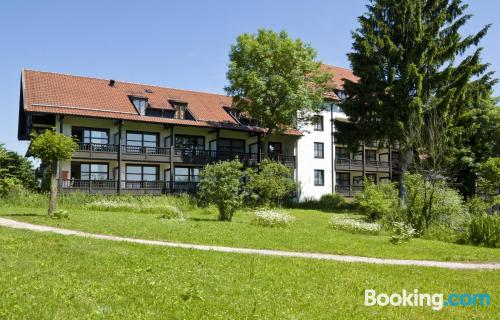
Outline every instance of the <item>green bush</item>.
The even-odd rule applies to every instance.
[[[20,180],[16,178],[12,177],[6,177],[1,179],[0,180],[0,197],[14,196],[15,197],[23,188]]]
[[[345,198],[345,197],[337,193],[328,193],[330,194],[325,194],[321,196],[319,200],[313,199],[306,199],[302,202],[289,204],[290,207],[305,209],[309,209],[318,210],[329,212],[336,212],[342,210],[350,209],[352,206]]]
[[[407,174],[405,178],[405,183],[407,190],[407,199],[406,208],[402,211],[403,215],[402,220],[411,225],[416,230],[419,235],[427,235],[427,229],[435,228],[434,230],[441,229],[441,230],[448,229],[450,233],[457,233],[466,223],[468,219],[468,212],[463,200],[458,191],[448,187],[444,180],[427,180],[420,174]],[[441,226],[436,229],[435,225]]]
[[[297,188],[297,185],[293,178],[293,170],[280,163],[265,159],[259,166],[258,174],[253,172],[248,176],[248,182],[246,185],[247,191],[250,195],[251,198],[261,205],[274,207],[282,204],[282,201],[288,197],[290,197]]]
[[[483,245],[487,247],[500,247],[500,216],[495,214],[491,215],[486,214],[482,214],[473,217],[469,224],[464,238],[464,242],[475,245]]]
[[[167,205],[163,210],[163,212],[160,218],[170,220],[182,220],[185,218],[184,217],[181,210],[175,206]]]
[[[364,179],[364,188],[363,192],[359,193],[355,196],[355,203],[361,212],[373,221],[378,219],[391,220],[393,216],[397,215],[398,211],[398,191],[393,183],[380,183],[377,185],[373,183],[370,179]]]
[[[237,160],[231,161],[220,161],[214,164],[207,165],[200,174],[200,180],[198,192],[198,196],[201,203],[216,205],[219,211],[218,219],[222,221],[230,221],[235,211],[243,205],[242,182],[244,175],[242,171],[243,165]]]
[[[412,237],[413,237],[417,234],[415,229],[410,225],[403,222],[394,222],[392,228],[393,235],[390,237],[389,241],[393,244],[398,244],[410,241]]]

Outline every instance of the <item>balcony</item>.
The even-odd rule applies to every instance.
[[[181,182],[175,181],[171,183],[168,181],[159,180],[155,181],[127,181],[121,181],[120,185],[121,193],[125,194],[146,195],[157,195],[170,193],[174,194],[179,193],[195,193],[199,182]],[[79,192],[91,194],[117,194],[119,182],[116,180],[90,180],[68,179],[61,179],[58,181],[59,191],[65,193]]]
[[[180,149],[160,147],[147,147],[123,145],[121,147],[121,160],[126,161],[161,162],[170,162],[171,158],[174,163],[194,164],[203,165],[223,160],[239,159],[245,166],[249,167],[256,166],[259,162],[259,158],[258,154],[250,153],[243,153],[227,151],[216,151],[192,149]],[[119,145],[106,144],[84,143],[80,143],[72,159],[113,160],[118,160],[118,152],[120,149]],[[293,168],[295,167],[295,156],[278,154],[268,156],[273,160]]]
[[[363,171],[363,161],[356,159],[335,159],[335,169],[341,171]],[[375,161],[367,160],[364,165],[365,171],[376,172],[389,172],[390,170],[389,162],[383,161]]]
[[[335,192],[340,194],[346,197],[352,197],[356,194],[363,191],[363,186],[361,185],[336,185],[335,188]]]

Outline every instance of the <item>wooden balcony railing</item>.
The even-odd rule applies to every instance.
[[[355,194],[363,191],[363,186],[361,185],[336,185],[335,188],[335,192],[347,197],[353,197]]]
[[[246,166],[256,166],[263,157],[253,153],[248,153],[228,151],[220,151],[193,149],[187,149],[159,147],[145,147],[139,146],[123,145],[121,148],[122,160],[166,162],[172,160],[177,163],[206,164],[222,160],[227,160],[238,159]],[[82,159],[117,160],[120,149],[119,145],[107,144],[83,143],[79,143],[74,158]],[[280,162],[291,167],[295,167],[295,156],[291,155],[274,154],[269,156],[272,160]]]
[[[345,159],[339,158],[335,160],[336,170],[346,170],[361,171],[363,167],[363,161],[360,159]],[[388,161],[382,161],[366,160],[364,165],[369,171],[373,170],[378,171],[388,172],[390,164]]]
[[[99,193],[114,194],[118,193],[118,185],[123,193],[142,194],[153,194],[176,193],[195,193],[198,187],[198,182],[187,182],[155,180],[154,181],[146,180],[124,180],[120,182],[116,180],[93,180],[71,179],[60,179],[58,182],[60,191],[64,193],[73,192],[77,191],[87,193]]]

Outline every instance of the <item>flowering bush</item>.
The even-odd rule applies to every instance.
[[[280,212],[275,210],[265,209],[260,209],[253,212],[254,220],[255,225],[265,226],[276,227],[274,226],[283,227],[287,226],[295,221],[295,217],[292,216],[286,213]]]
[[[346,218],[334,218],[330,222],[331,227],[335,229],[340,230],[346,231],[354,233],[371,234],[377,234],[380,232],[381,228],[379,224],[366,222],[358,219]]]
[[[394,222],[393,225],[393,234],[389,239],[391,243],[396,244],[407,242],[413,237],[417,234],[416,230],[410,225],[403,222]]]

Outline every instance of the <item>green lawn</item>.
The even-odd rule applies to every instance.
[[[0,228],[0,319],[251,319],[493,319],[499,315],[498,300],[500,271],[479,271],[358,264],[273,257],[252,256],[156,247]],[[374,289],[378,292],[400,292],[405,288],[410,291],[417,287],[421,292],[438,293],[467,293],[486,292],[492,294],[492,305],[488,307],[446,307],[439,311],[433,311],[427,307],[363,307],[364,289]],[[119,219],[117,223],[122,226],[125,220]]]
[[[203,214],[203,210],[195,209],[186,213],[187,221],[170,221],[158,218],[159,214],[150,213],[114,212],[70,209],[70,219],[50,219],[46,216],[45,209],[10,207],[0,207],[0,215],[27,222],[56,226],[90,232],[149,239],[191,243],[220,245],[253,248],[277,249],[297,251],[304,251],[389,258],[416,259],[451,261],[500,261],[500,250],[496,249],[461,245],[429,240],[417,239],[403,245],[394,245],[388,242],[388,234],[375,236],[355,234],[332,229],[328,224],[333,214],[310,210],[289,210],[297,219],[293,225],[287,228],[270,228],[253,225],[249,216],[243,212],[238,212],[232,222],[215,222],[215,215]]]

